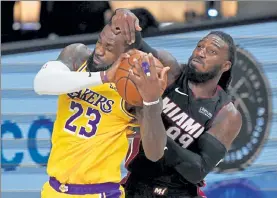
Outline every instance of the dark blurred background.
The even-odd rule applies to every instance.
[[[171,2],[163,1],[149,1],[146,5],[144,1],[111,1],[74,1],[70,2],[58,1],[3,1],[1,8],[1,22],[2,26],[1,37],[2,43],[22,40],[26,40],[38,38],[45,38],[54,39],[58,36],[64,36],[91,33],[99,32],[102,28],[110,19],[115,9],[122,7],[131,9],[138,17],[143,28],[143,33],[146,34],[156,32],[161,28],[172,23],[193,23],[205,20],[212,20],[221,18],[244,17],[267,15],[271,13],[277,12],[277,6],[276,2],[258,2],[216,1],[175,1]]]

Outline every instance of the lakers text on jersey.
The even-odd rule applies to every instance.
[[[50,177],[55,177],[60,183],[85,184],[92,184],[110,182],[119,183],[121,178],[120,165],[126,155],[128,147],[128,141],[126,134],[130,132],[129,126],[133,125],[129,123],[134,119],[125,109],[125,103],[114,88],[115,86],[109,83],[84,89],[77,92],[61,95],[59,96],[56,120],[54,126],[52,138],[52,148],[48,163],[47,171]]]

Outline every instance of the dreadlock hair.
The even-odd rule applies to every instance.
[[[221,38],[228,46],[228,58],[231,63],[231,66],[229,70],[223,73],[218,83],[218,84],[224,91],[228,92],[228,88],[231,82],[232,78],[232,69],[236,59],[236,46],[234,42],[232,37],[228,34],[221,31],[212,31],[207,35],[215,35]]]

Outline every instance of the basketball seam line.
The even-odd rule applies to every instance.
[[[117,68],[124,71],[129,72],[127,69],[121,68]],[[138,74],[133,72],[134,74],[135,75],[139,77],[140,77]]]

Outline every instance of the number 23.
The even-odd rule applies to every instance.
[[[74,101],[72,101],[70,105],[70,111],[75,113],[66,121],[65,126],[66,131],[70,132],[71,133],[76,133],[77,127],[76,125],[72,124],[75,120],[76,120],[81,116],[84,116],[89,119],[88,120],[87,127],[90,128],[90,131],[87,131],[85,127],[83,125],[80,129],[78,133],[81,136],[86,138],[90,138],[95,135],[99,123],[101,118],[101,115],[98,110],[89,107],[85,113],[85,115],[83,115],[84,111],[84,110],[81,104]],[[91,117],[94,116],[94,117],[92,120]]]

